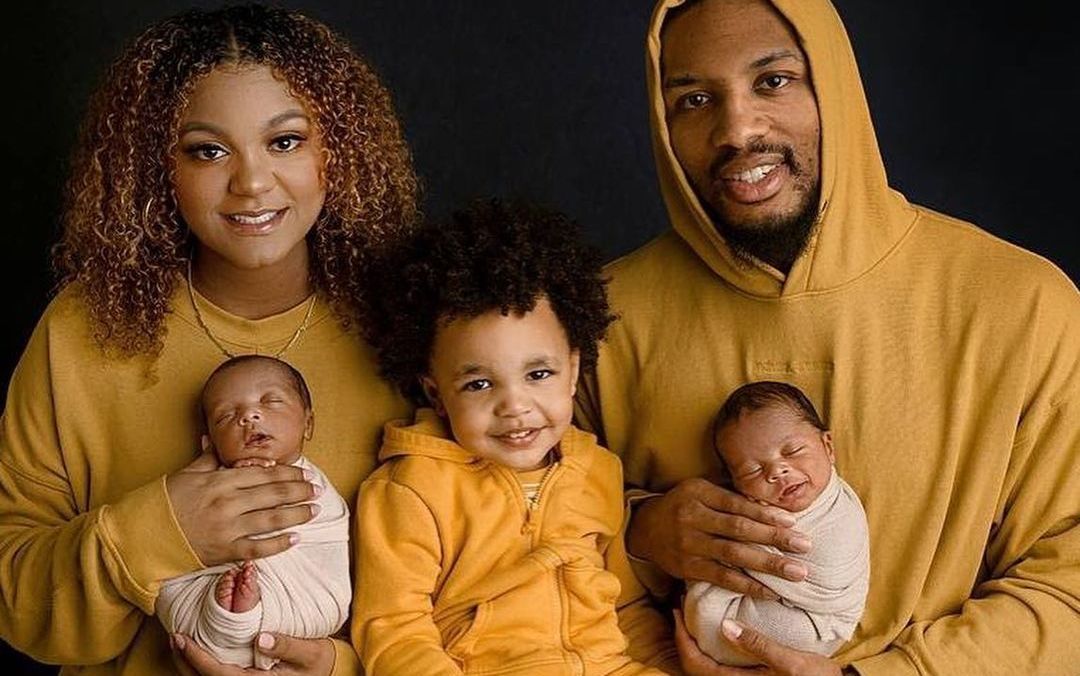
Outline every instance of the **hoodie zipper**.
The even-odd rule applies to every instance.
[[[538,514],[544,501],[545,493],[556,475],[560,473],[561,465],[556,459],[549,467],[541,479],[537,491],[535,499],[531,500],[526,499],[522,490],[522,502],[526,505],[524,522],[521,530],[522,534],[530,536],[530,540],[537,527]],[[514,477],[515,484],[520,488],[520,482]]]

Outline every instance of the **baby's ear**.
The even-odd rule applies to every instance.
[[[576,395],[578,380],[579,382],[580,370],[580,349],[572,349],[570,355],[570,361],[569,365],[571,370],[570,376],[572,385],[571,396]]]
[[[303,437],[304,440],[311,440],[314,431],[315,419],[314,411],[310,409],[307,412]]]
[[[442,402],[439,393],[438,387],[434,379],[429,376],[421,376],[420,383],[424,393],[437,415],[441,417],[445,417],[446,413],[445,407]]]
[[[835,457],[832,436],[830,431],[827,430],[822,433],[822,440],[828,457],[831,463],[835,464]]]
[[[200,440],[200,448],[203,453],[209,452],[213,450],[212,443],[209,434],[202,434]]]

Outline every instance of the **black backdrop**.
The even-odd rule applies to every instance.
[[[562,209],[581,222],[592,240],[611,258],[637,247],[666,227],[649,147],[644,80],[643,36],[651,9],[650,0],[299,0],[289,4],[333,25],[370,59],[392,91],[425,186],[425,212],[436,217],[473,195],[511,195],[531,198]],[[997,9],[975,0],[836,0],[855,46],[891,183],[914,201],[975,222],[995,234],[1051,258],[1075,281],[1080,280],[1078,188],[1080,143],[1074,112],[1080,104],[1080,42],[1063,15],[1064,2],[1031,0]],[[56,237],[59,196],[67,158],[85,102],[109,61],[145,25],[193,5],[212,7],[219,3],[171,1],[66,2],[47,0],[16,10],[3,41],[4,156],[7,167],[3,184],[8,240],[0,254],[10,311],[1,349],[4,384],[50,292],[47,250]],[[39,673],[0,643],[0,672],[19,674]]]

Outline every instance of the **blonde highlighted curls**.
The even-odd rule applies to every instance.
[[[418,187],[409,152],[389,96],[370,67],[353,52],[348,43],[319,22],[292,11],[250,5],[209,12],[193,10],[156,24],[137,38],[108,71],[105,82],[91,100],[76,149],[66,193],[62,236],[52,253],[59,287],[75,283],[87,303],[98,343],[123,355],[156,354],[163,345],[164,321],[174,289],[181,280],[193,242],[177,206],[171,180],[179,122],[189,96],[198,80],[220,65],[262,65],[270,67],[307,106],[326,148],[324,174],[327,195],[322,211],[308,236],[312,282],[344,323],[364,319],[363,273],[375,256],[410,232],[417,218]]]

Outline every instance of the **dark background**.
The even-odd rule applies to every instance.
[[[590,239],[612,258],[631,250],[665,229],[667,221],[657,188],[649,140],[644,75],[643,37],[652,6],[647,0],[312,0],[288,3],[335,27],[369,58],[392,91],[425,187],[425,212],[436,217],[471,197],[488,194],[532,198],[565,211],[582,223]],[[975,0],[836,0],[855,46],[891,183],[911,200],[977,223],[995,234],[1053,260],[1075,281],[1080,280],[1078,130],[1080,44],[1058,1],[1031,0],[997,9]],[[214,7],[210,2],[62,2],[51,0],[20,8],[3,39],[4,192],[8,239],[0,263],[9,305],[8,326],[3,332],[0,374],[5,384],[51,289],[47,252],[57,233],[59,197],[68,156],[87,97],[118,50],[148,24],[191,6]],[[55,673],[55,668],[37,668],[0,643],[0,671],[6,674]]]

